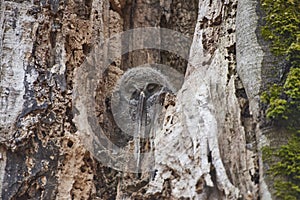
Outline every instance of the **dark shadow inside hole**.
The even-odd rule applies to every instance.
[[[70,140],[67,142],[67,145],[70,149],[73,145],[73,142],[74,141]]]

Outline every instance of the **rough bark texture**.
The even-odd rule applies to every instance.
[[[1,199],[257,199],[272,199],[268,187],[271,183],[265,183],[264,167],[260,148],[268,143],[267,138],[276,132],[265,124],[259,101],[260,91],[275,80],[271,66],[274,60],[259,33],[262,14],[257,0],[239,1],[235,0],[215,1],[206,0],[192,1],[168,0],[120,0],[18,1],[1,1],[0,33],[1,37],[0,110],[0,193]],[[167,94],[163,103],[161,125],[156,127],[153,143],[155,147],[154,159],[151,166],[154,171],[136,174],[131,171],[126,171],[120,166],[113,168],[108,163],[98,161],[104,156],[104,147],[110,146],[97,133],[101,132],[114,144],[125,149],[115,160],[124,162],[130,158],[125,155],[133,149],[132,136],[125,135],[114,118],[111,106],[112,94],[121,77],[129,69],[147,63],[158,63],[170,66],[172,70],[156,69],[174,82],[184,76],[183,84],[179,81],[176,94]],[[131,34],[126,41],[107,46],[101,44],[117,33],[139,27],[158,27],[171,29],[182,33],[192,40],[188,43],[190,50],[188,58],[160,49],[147,49],[137,50],[121,55],[135,40],[146,44],[147,37],[140,39]],[[155,41],[161,48],[161,38],[170,36],[157,37]],[[147,141],[143,141],[145,145],[143,151],[148,151]],[[103,146],[97,146],[97,142],[102,142]],[[101,127],[100,131],[92,127]],[[144,157],[145,164],[148,158]]]

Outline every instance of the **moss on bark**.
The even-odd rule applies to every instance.
[[[283,199],[300,199],[300,153],[300,98],[300,0],[262,0],[261,4],[266,14],[265,19],[265,26],[263,26],[261,31],[263,36],[266,40],[270,40],[272,52],[277,56],[283,56],[286,60],[289,67],[289,71],[281,83],[272,85],[268,91],[263,92],[261,99],[263,103],[267,104],[266,116],[270,119],[275,120],[278,124],[286,126],[291,132],[291,136],[287,144],[280,147],[274,151],[269,148],[264,148],[264,156],[267,162],[273,163],[268,172],[271,176],[275,178],[274,186],[276,191],[276,196]]]

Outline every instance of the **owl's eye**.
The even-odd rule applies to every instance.
[[[152,93],[156,92],[159,88],[159,85],[154,83],[149,83],[146,88],[146,90],[148,93]]]

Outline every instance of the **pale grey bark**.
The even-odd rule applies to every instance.
[[[266,66],[263,65],[263,60],[267,53],[263,51],[263,47],[258,42],[259,38],[258,37],[260,29],[259,24],[259,18],[262,16],[258,16],[257,9],[259,1],[251,0],[253,1],[241,1],[238,6],[236,23],[237,25],[237,71],[242,80],[245,87],[246,92],[249,99],[249,107],[250,111],[253,116],[253,120],[257,125],[256,131],[257,152],[258,150],[260,180],[259,185],[260,191],[260,199],[271,199],[271,195],[268,189],[264,179],[263,163],[262,156],[261,148],[265,145],[266,141],[265,137],[259,127],[262,123],[259,122],[261,114],[259,105],[259,101],[262,85],[262,68]]]

